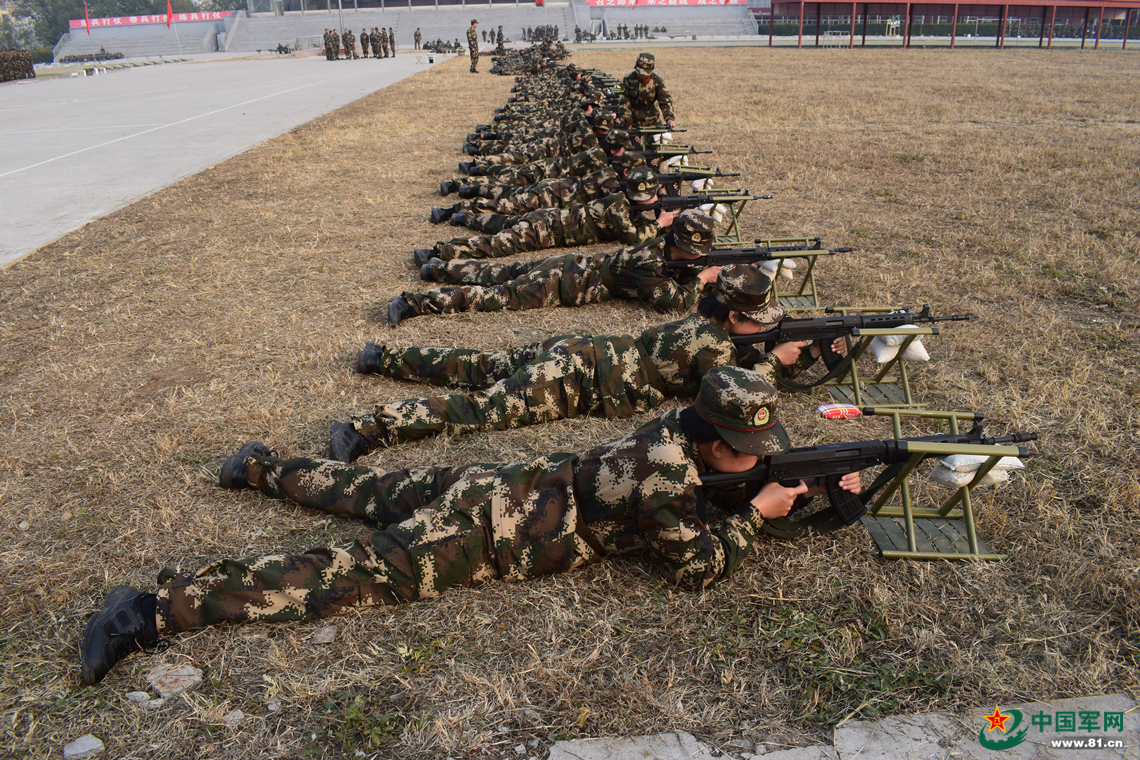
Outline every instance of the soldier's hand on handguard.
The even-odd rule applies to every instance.
[[[656,221],[658,228],[665,228],[671,226],[675,217],[677,212],[673,210],[662,210],[657,217]]]
[[[841,337],[837,337],[832,341],[831,348],[832,352],[841,355],[846,354],[846,341]],[[818,345],[813,343],[810,348],[810,352],[813,358],[817,359],[822,356],[822,352]]]
[[[667,123],[668,125],[671,129],[676,127],[676,121],[674,120],[668,120]]]
[[[778,344],[774,347],[771,353],[778,358],[781,364],[785,366],[789,366],[793,365],[798,361],[802,348],[811,344],[811,341],[793,341]]]
[[[698,275],[698,278],[706,285],[712,284],[716,281],[723,266],[713,266],[704,268]]]
[[[790,511],[797,497],[807,492],[809,487],[802,481],[794,488],[786,488],[778,482],[768,482],[750,502],[765,519],[774,519],[786,516]]]

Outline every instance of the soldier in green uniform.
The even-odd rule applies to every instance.
[[[470,73],[477,73],[477,66],[479,58],[479,43],[477,31],[476,31],[478,23],[476,19],[471,19],[471,25],[467,32],[467,38],[470,56]]]
[[[387,39],[391,57],[394,57],[396,54],[396,38],[392,27],[389,27],[387,31]]]
[[[503,28],[500,24],[498,27],[496,39],[496,53],[501,53],[505,52],[504,43],[504,39]]]
[[[585,204],[571,204],[563,208],[540,209],[519,217],[496,214],[480,214],[478,224],[488,233],[480,236],[439,241],[432,249],[415,249],[414,263],[421,267],[433,258],[444,260],[463,258],[498,258],[521,252],[554,247],[573,247],[614,240],[631,245],[659,236],[662,230],[672,224],[673,212],[646,210],[655,200],[660,188],[652,171],[642,166],[631,172],[625,190]]]
[[[370,37],[367,29],[362,28],[360,37],[361,55],[364,58],[369,57]]]
[[[672,98],[661,77],[654,72],[655,58],[651,53],[641,53],[637,59],[634,71],[625,77],[622,84],[623,107],[619,113],[623,122],[631,128],[641,128],[661,125],[662,121],[670,127],[676,127]]]
[[[414,45],[415,49],[421,49],[422,34],[419,28],[417,28],[414,34]]]
[[[519,581],[578,569],[613,555],[651,554],[667,579],[689,588],[704,588],[729,576],[751,552],[765,519],[783,518],[810,487],[802,482],[793,489],[767,482],[750,500],[741,489],[710,504],[702,492],[699,477],[704,472],[742,472],[789,447],[788,437],[776,417],[776,390],[754,371],[723,366],[705,373],[694,406],[669,412],[629,434],[580,454],[554,452],[524,463],[470,465],[389,472],[328,461],[277,458],[262,444],[251,440],[224,463],[218,479],[222,488],[253,488],[266,495],[330,513],[357,517],[377,524],[380,528],[348,549],[318,548],[303,554],[220,560],[191,575],[162,570],[157,593],[142,593],[126,586],[115,587],[85,625],[79,648],[82,683],[99,683],[117,662],[136,649],[154,645],[163,636],[226,622],[306,620],[328,616],[356,608],[430,599],[455,586],[472,586],[496,579]],[[840,485],[856,494],[861,488],[858,474],[851,474]]]
[[[341,36],[345,52],[345,60],[354,59],[352,60],[358,59],[358,54],[357,56],[354,34],[348,29],[344,29]]]
[[[381,58],[382,41],[382,36],[376,27],[373,27],[370,36],[373,51],[373,55],[375,59]]]
[[[377,448],[440,434],[508,429],[595,414],[611,418],[628,416],[656,407],[671,395],[694,396],[703,375],[713,367],[737,365],[759,370],[770,376],[781,366],[798,364],[802,343],[778,344],[771,353],[752,348],[738,354],[731,337],[770,330],[784,315],[767,276],[755,266],[734,265],[721,270],[714,293],[701,299],[697,312],[681,320],[645,329],[638,335],[567,335],[500,352],[422,347],[400,349],[369,343],[357,358],[357,372],[463,388],[450,393],[380,405],[347,423],[332,423],[330,458],[347,463]]]
[[[715,233],[713,219],[702,211],[691,209],[680,212],[667,235],[605,255],[566,254],[533,262],[485,263],[477,260],[433,261],[422,267],[421,277],[450,285],[422,293],[405,292],[391,300],[388,307],[388,323],[395,327],[404,319],[423,314],[476,311],[524,310],[554,306],[574,306],[607,301],[615,297],[647,301],[660,312],[690,310],[707,285],[714,283],[720,268],[710,267],[695,271],[666,268],[665,260],[697,259],[709,251]]]

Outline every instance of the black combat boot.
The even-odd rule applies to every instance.
[[[480,149],[478,145],[474,142],[464,142],[462,152],[467,155],[478,156]]]
[[[433,248],[427,249],[414,249],[413,256],[413,262],[416,267],[421,267],[433,259],[438,259],[439,257],[437,248]]]
[[[458,169],[459,173],[467,175],[474,175],[474,173],[477,168],[475,161],[471,161],[467,162],[458,162]]]
[[[357,432],[351,423],[332,422],[331,426],[330,445],[330,458],[347,464],[368,453],[371,449],[369,442],[364,436]]]
[[[356,362],[356,372],[362,374],[379,374],[384,350],[384,346],[371,342],[367,342],[365,349],[359,352]]]
[[[461,187],[458,183],[449,180],[440,183],[440,196],[446,196],[453,192],[455,192]]]
[[[88,686],[100,682],[115,664],[133,651],[154,646],[158,641],[156,614],[156,595],[143,593],[124,585],[113,588],[104,601],[102,608],[88,619],[82,634],[80,649],[81,681]]]
[[[249,487],[246,477],[245,464],[245,459],[251,456],[271,456],[271,450],[261,442],[251,440],[242,445],[236,454],[229,457],[225,460],[219,473],[219,487],[229,489],[241,489]]]
[[[387,319],[390,326],[394,328],[407,318],[417,316],[417,313],[410,303],[402,296],[397,296],[392,298],[389,304],[387,314]]]
[[[478,197],[478,187],[467,185],[459,186],[458,193],[458,197],[461,199],[473,199]]]
[[[430,221],[433,224],[439,224],[449,219],[454,214],[454,207],[434,207],[431,212]]]
[[[491,125],[481,124],[475,127],[476,132],[482,132],[491,129]]]
[[[446,263],[439,259],[433,259],[422,266],[420,270],[420,276],[422,281],[444,281],[443,273],[446,267]]]
[[[452,214],[449,220],[449,224],[452,226],[461,227],[466,225],[469,212],[463,211],[459,211]]]

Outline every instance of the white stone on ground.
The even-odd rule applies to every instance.
[[[64,746],[63,751],[63,757],[69,760],[84,760],[88,758],[95,758],[101,756],[104,752],[104,745],[99,739],[90,734],[86,734]]]
[[[175,666],[171,664],[164,664],[155,667],[147,675],[147,681],[160,695],[163,700],[170,698],[197,686],[203,680],[203,674],[201,670],[189,665]]]

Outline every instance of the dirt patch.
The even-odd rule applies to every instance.
[[[341,757],[361,751],[410,756],[502,756],[522,742],[570,737],[686,730],[716,745],[740,735],[781,746],[818,741],[843,717],[957,708],[1113,691],[1137,692],[1140,660],[1138,513],[1137,245],[1140,211],[1137,73],[1114,52],[667,50],[654,51],[690,140],[754,191],[776,194],[745,215],[746,235],[816,234],[859,250],[820,264],[819,287],[830,304],[931,303],[937,312],[975,314],[927,343],[935,359],[913,372],[916,391],[932,407],[985,411],[994,434],[1021,428],[1042,433],[1024,479],[977,499],[979,531],[1009,562],[985,564],[882,562],[862,529],[797,542],[766,541],[734,579],[698,595],[671,589],[647,564],[617,561],[564,577],[450,593],[433,602],[342,616],[336,643],[314,649],[307,641],[319,623],[219,628],[179,637],[173,650],[157,658],[131,657],[97,688],[80,688],[75,646],[83,623],[116,582],[151,589],[162,566],[191,571],[220,558],[299,550],[363,536],[366,527],[214,486],[219,462],[246,439],[259,438],[285,454],[323,454],[330,420],[415,393],[414,387],[353,374],[351,361],[366,340],[499,348],[571,331],[633,331],[663,320],[635,304],[409,320],[396,332],[376,325],[377,305],[418,282],[409,254],[444,233],[426,222],[439,182],[453,175],[463,136],[508,98],[510,78],[470,77],[465,60],[451,61],[374,94],[88,225],[0,273],[0,552],[2,755],[47,756],[83,733],[95,733],[115,757]],[[500,434],[426,441],[367,459],[385,467],[519,459],[552,449],[580,450],[634,428],[643,419],[583,420]],[[157,662],[192,663],[208,672],[204,686],[152,714],[124,701]],[[818,396],[788,396],[780,411],[797,442],[887,437],[884,421],[825,422],[810,416]],[[633,63],[626,51],[583,51],[575,60],[621,76]],[[254,717],[231,729],[220,720],[234,708]]]

